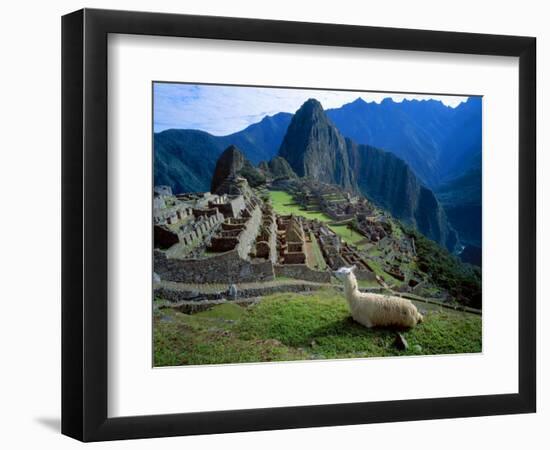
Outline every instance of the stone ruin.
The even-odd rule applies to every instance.
[[[276,259],[276,238],[274,213],[257,198],[248,187],[246,180],[239,177],[232,177],[229,181],[222,183],[218,189],[219,194],[203,193],[189,193],[173,196],[167,207],[155,209],[154,214],[155,258],[155,270],[164,280],[191,283],[248,282],[274,279],[273,263]],[[236,187],[231,187],[231,181],[236,183]],[[222,192],[225,188],[229,192]]]
[[[336,270],[344,266],[356,265],[356,275],[359,280],[363,280],[376,281],[376,274],[365,259],[355,248],[342,241],[340,237],[327,227],[322,225],[314,228],[314,233],[320,245],[321,251],[327,263],[332,270]]]
[[[163,279],[191,283],[233,283],[272,280],[275,275],[319,282],[330,282],[330,270],[320,270],[319,258],[323,258],[330,269],[335,270],[343,266],[356,265],[358,280],[376,280],[376,274],[362,250],[346,243],[328,226],[318,221],[291,215],[276,215],[269,202],[264,202],[248,185],[244,178],[231,173],[218,187],[215,193],[189,193],[173,195],[167,190],[157,189],[154,197],[161,199],[154,206],[155,269]],[[291,193],[305,208],[322,211],[338,223],[353,223],[354,229],[365,236],[366,245],[375,245],[382,254],[381,270],[413,288],[419,284],[418,280],[403,273],[399,265],[414,256],[414,243],[407,239],[395,239],[392,235],[392,223],[368,201],[338,187],[297,178],[287,185]]]
[[[277,239],[276,218],[271,206],[265,203],[262,209],[262,221],[256,239],[255,252],[253,256],[260,259],[269,260],[276,264],[277,260]]]
[[[372,242],[377,242],[388,236],[392,233],[392,227],[385,217],[380,215],[369,215],[366,213],[359,213],[357,216],[356,227],[359,232]]]
[[[306,264],[306,256],[304,251],[305,237],[303,227],[300,219],[294,216],[279,216],[277,221],[279,256],[279,264]]]

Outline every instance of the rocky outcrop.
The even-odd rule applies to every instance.
[[[217,161],[212,178],[210,192],[219,194],[226,193],[227,189],[221,192],[220,188],[224,183],[227,184],[227,180],[232,180],[241,177],[245,179],[251,187],[255,187],[265,182],[265,176],[247,160],[241,151],[236,147],[231,145],[221,154]]]
[[[240,171],[243,167],[245,162],[245,158],[238,148],[232,145],[231,145],[221,154],[217,161],[212,178],[210,192],[215,193],[220,185],[228,178],[237,176]]]
[[[279,156],[272,158],[267,165],[267,169],[270,177],[276,180],[279,179],[290,179],[298,177],[287,161],[287,160]]]

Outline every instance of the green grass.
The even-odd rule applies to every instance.
[[[360,248],[359,242],[365,240],[365,236],[362,235],[353,229],[349,228],[347,224],[340,225],[331,225],[330,228],[346,242],[349,244],[354,245]]]
[[[401,351],[394,347],[395,330],[382,328],[368,329],[352,320],[346,303],[341,294],[331,289],[324,289],[311,294],[282,293],[264,297],[261,302],[247,308],[232,304],[223,304],[204,312],[188,315],[164,308],[154,314],[154,366],[212,364],[317,359],[334,359],[359,357],[443,354],[481,352],[481,316],[435,307],[426,312],[424,322],[413,329],[402,331],[409,344],[408,350]]]
[[[316,219],[322,222],[332,222],[331,218],[322,212],[305,210],[299,205],[295,203],[293,198],[288,192],[282,191],[270,191],[270,196],[274,211],[279,214],[284,215],[292,214],[310,219]],[[365,239],[365,237],[356,231],[350,228],[345,224],[340,225],[330,225],[329,227],[345,241],[349,244],[356,245],[361,241]]]
[[[381,287],[379,283],[375,280],[357,280],[357,281],[359,288],[371,288],[375,287],[377,288]]]
[[[279,214],[284,215],[288,215],[292,214],[310,219],[316,219],[326,223],[331,220],[328,216],[321,212],[315,211],[308,211],[304,209],[294,201],[293,197],[288,193],[284,191],[270,191],[270,196],[274,211]]]
[[[386,283],[390,284],[394,284],[399,280],[397,280],[393,277],[384,271],[380,263],[377,261],[373,259],[368,259],[368,263],[369,265],[375,273],[377,275],[381,277]]]
[[[403,237],[403,231],[400,225],[392,221],[391,223],[392,227],[392,232],[393,236],[397,239],[402,239]]]
[[[311,244],[316,261],[316,265],[318,270],[325,270],[327,266],[326,262],[323,256],[318,242],[314,234],[310,233]]]

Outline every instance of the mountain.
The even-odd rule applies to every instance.
[[[235,146],[231,145],[221,154],[217,161],[215,169],[212,178],[210,192],[215,193],[223,181],[227,178],[237,176],[245,164],[246,159],[239,149]]]
[[[339,185],[346,189],[356,191],[357,185],[350,166],[347,149],[346,140],[328,118],[319,102],[314,99],[308,99],[295,114],[291,121],[279,150],[279,156],[287,160],[291,167],[298,176],[312,177],[321,182]]]
[[[277,153],[292,117],[292,114],[286,113],[279,113],[272,116],[266,116],[259,122],[251,125],[241,131],[221,138],[228,145],[233,144],[242,150],[250,162],[256,165],[263,160],[269,160]]]
[[[213,174],[210,189],[211,193],[218,193],[219,188],[226,179],[240,176],[245,178],[250,186],[254,187],[259,185],[265,183],[265,176],[247,160],[242,152],[236,146],[232,145],[225,149],[218,159]]]
[[[267,163],[264,162],[263,164],[264,171],[275,180],[280,179],[296,178],[297,176],[287,161],[287,160],[279,156],[276,156]]]
[[[444,207],[449,218],[454,227],[458,232],[463,243],[479,247],[481,246],[482,216],[481,193],[481,165],[475,165],[465,173],[447,182],[437,189],[436,194],[441,203]]]
[[[451,108],[436,100],[395,102],[391,99],[386,99],[379,104],[372,102],[368,103],[360,98],[337,109],[328,109],[326,114],[342,135],[360,143],[390,151],[408,163],[417,176],[429,187],[436,188],[464,173],[481,157],[481,97],[471,97],[456,108]],[[155,169],[155,176],[165,184],[171,185],[175,190],[203,190],[208,184],[201,172],[206,169],[210,176],[205,178],[209,180],[217,158],[226,147],[232,144],[237,146],[253,164],[270,160],[278,151],[293,116],[288,113],[279,113],[272,116],[268,116],[240,131],[226,136],[214,136],[198,130],[168,130],[155,134],[155,158],[158,147],[161,154],[159,159],[160,167]],[[193,167],[172,158],[175,154],[188,156]],[[204,155],[208,155],[203,167],[198,167]],[[169,161],[176,162],[176,167],[165,163]],[[183,175],[188,181],[180,181]]]
[[[242,131],[225,136],[215,136],[201,130],[181,130],[171,129],[154,134],[154,179],[155,185],[169,185],[175,193],[209,191],[210,183],[218,157],[228,145],[234,145],[241,149],[246,158],[254,164],[264,160],[269,160],[277,153],[289,123],[293,115],[286,113],[280,113],[273,116],[267,116],[259,122],[251,125]]]
[[[340,108],[323,112],[321,105],[314,100],[305,103],[297,118],[287,112],[269,116],[239,132],[226,136],[215,136],[199,130],[168,130],[154,134],[155,162],[154,169],[155,185],[170,185],[174,192],[208,191],[218,156],[230,145],[236,145],[251,163],[257,164],[261,161],[271,161],[262,165],[262,173],[273,172],[269,165],[275,165],[278,176],[306,175],[375,197],[391,211],[399,211],[394,215],[412,223],[423,218],[411,211],[422,205],[433,203],[428,194],[418,195],[422,185],[435,194],[438,202],[444,207],[447,219],[467,244],[476,246],[481,238],[481,98],[471,97],[468,101],[453,109],[436,100],[395,102],[389,98],[378,104],[359,99]],[[351,159],[378,161],[373,149],[381,148],[406,164],[416,177],[415,183],[396,180],[395,186],[379,179],[378,173],[370,173],[369,180],[363,179],[364,165],[357,169]],[[423,225],[424,229],[433,229],[430,236],[435,236],[445,228],[435,214]],[[366,147],[359,151],[368,155],[360,158],[348,149],[349,145],[344,137]],[[389,180],[393,169],[397,174],[399,163],[388,164],[382,178]],[[286,168],[272,158],[279,153],[289,162]],[[323,148],[330,148],[331,152],[324,152]],[[294,149],[307,149],[303,153]],[[257,174],[250,172],[249,179]],[[401,189],[402,197],[396,194]]]
[[[174,193],[191,192],[207,192],[210,188],[210,181],[218,158],[225,147],[219,139],[205,132],[196,130],[168,130],[154,134],[154,185],[166,185],[171,187]]]
[[[383,208],[389,210],[395,217],[418,228],[424,235],[450,249],[454,249],[457,242],[456,233],[449,224],[445,213],[433,192],[420,181],[405,161],[393,154],[367,145],[357,144],[351,139],[345,139],[324,112],[319,102],[310,98],[295,114],[289,126],[278,155],[284,157],[298,176],[312,177],[323,182],[335,184],[352,191],[359,191]]]
[[[250,185],[253,187],[265,183],[265,176],[247,160],[241,151],[236,147],[231,145],[221,154],[217,162],[212,178],[210,192],[220,195],[224,194],[235,195],[241,194],[247,196],[251,195]]]
[[[424,183],[433,188],[467,170],[475,159],[479,157],[481,150],[481,129],[482,101],[480,97],[472,97],[455,108],[449,107],[436,100],[404,100],[398,103],[389,98],[384,99],[381,103],[367,102],[360,98],[337,109],[330,109],[326,113],[343,135],[357,142],[390,151],[408,163],[415,173]]]
[[[445,212],[432,191],[423,184],[405,162],[391,153],[369,146],[357,144],[348,138],[348,149],[360,191],[375,203],[391,212],[394,216],[403,221],[414,226],[426,236],[452,251],[458,242],[456,233],[449,224]]]

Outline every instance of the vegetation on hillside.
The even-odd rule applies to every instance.
[[[240,170],[239,174],[246,179],[249,185],[253,188],[260,186],[265,184],[266,179],[264,175],[260,171],[250,164],[245,164],[241,170]]]
[[[445,289],[460,303],[471,307],[478,308],[482,308],[481,271],[479,267],[464,263],[434,242],[428,239],[412,228],[407,228],[406,232],[415,238],[415,242],[418,260],[417,263],[419,269],[428,274],[435,284]]]

